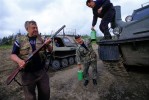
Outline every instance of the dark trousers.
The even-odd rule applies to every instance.
[[[23,86],[23,88],[25,96],[25,100],[36,100],[36,94],[35,90],[37,86],[38,94],[38,100],[49,100],[50,98],[50,91],[49,78],[48,74],[43,70],[39,70],[41,71],[29,73],[25,72],[22,73],[22,80],[23,84],[25,84],[28,86]]]
[[[114,9],[109,9],[104,15],[102,19],[99,27],[101,31],[104,35],[106,37],[107,36],[111,36],[111,34],[109,32],[108,24],[114,21],[115,15],[115,9],[113,8]]]

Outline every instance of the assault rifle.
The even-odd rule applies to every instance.
[[[13,80],[14,80],[17,75],[21,70],[23,68],[17,67],[7,79],[6,82],[8,86]],[[40,51],[46,44],[44,42],[40,48],[35,50],[28,58],[25,62],[24,66],[22,67],[24,68],[30,60],[31,58],[32,60],[32,57]],[[65,26],[64,24],[59,30],[54,33],[56,34],[54,34],[49,38],[54,38]]]

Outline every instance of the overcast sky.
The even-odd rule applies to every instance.
[[[24,28],[24,22],[28,20],[34,20],[36,21],[38,25],[39,31],[40,32],[44,34],[50,34],[52,30],[56,30],[62,26],[62,25],[66,25],[67,30],[68,29],[76,29],[77,34],[87,34],[89,35],[91,31],[92,15],[92,10],[86,6],[86,0],[0,0],[0,38],[11,35],[14,33],[18,33],[20,29],[21,34],[22,33],[26,33],[25,29]],[[137,7],[141,7],[141,4],[148,2],[148,0],[111,0],[111,2],[115,5],[113,6],[119,5],[121,6],[122,18],[124,20],[126,16],[132,14],[133,10],[139,8]],[[98,35],[102,35],[101,31],[100,33],[98,26],[99,28],[100,19],[98,19],[98,22],[95,28],[97,31],[98,29]]]

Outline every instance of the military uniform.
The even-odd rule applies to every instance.
[[[89,67],[92,67],[92,78],[95,79],[97,78],[97,56],[95,52],[92,47],[92,45],[90,39],[87,40],[89,41],[84,41],[84,44],[79,45],[81,44],[79,44],[76,51],[76,56],[77,64],[82,64],[84,69],[83,72],[84,80],[89,80],[89,72],[88,74]]]

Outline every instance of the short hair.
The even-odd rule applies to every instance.
[[[75,38],[76,39],[80,38],[81,36],[80,35],[76,35]]]
[[[35,21],[33,20],[29,21],[26,21],[24,25],[25,29],[27,30],[30,24],[37,25]]]
[[[87,7],[88,6],[88,2],[89,3],[94,0],[87,0],[86,3]]]

